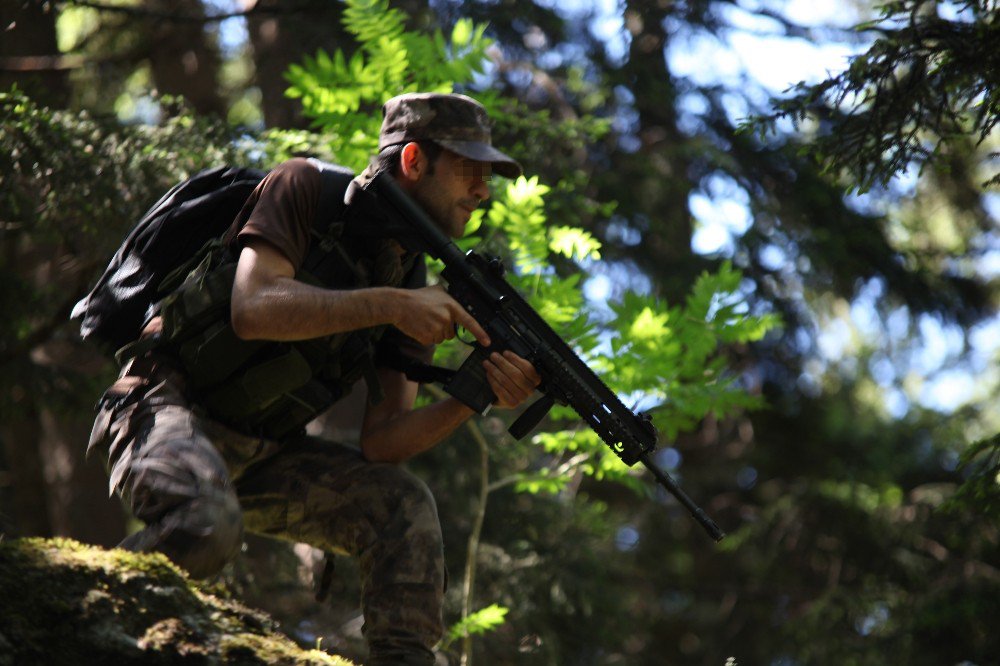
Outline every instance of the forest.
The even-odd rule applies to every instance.
[[[648,412],[660,435],[655,459],[727,534],[717,544],[641,466],[627,467],[566,407],[557,407],[531,435],[517,442],[506,431],[516,414],[490,412],[407,464],[433,490],[444,532],[448,575],[442,660],[452,664],[627,665],[975,665],[1000,664],[1000,224],[1000,4],[995,0],[95,0],[2,0],[0,12],[0,540],[61,536],[110,549],[140,526],[109,491],[103,462],[84,459],[96,402],[119,370],[113,358],[81,336],[70,316],[136,221],[168,188],[205,168],[227,164],[267,169],[293,156],[312,155],[360,171],[376,148],[382,102],[412,91],[462,92],[484,103],[494,120],[493,141],[525,167],[521,180],[492,179],[492,196],[474,215],[460,246],[502,258],[510,282],[630,408]],[[337,556],[329,597],[317,602],[324,552],[248,534],[243,551],[215,581],[273,618],[297,644],[360,661],[364,654],[356,562]],[[308,428],[341,443],[356,441],[364,384]],[[465,351],[455,341],[439,346],[434,362],[456,367]],[[427,384],[419,401],[441,395]]]

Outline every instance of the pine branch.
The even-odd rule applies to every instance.
[[[867,52],[854,58],[847,70],[816,85],[797,84],[789,98],[775,101],[773,114],[754,118],[743,127],[763,133],[773,130],[778,119],[787,118],[799,126],[809,117],[821,124],[810,151],[830,172],[850,174],[861,192],[878,183],[883,184],[913,163],[922,164],[935,158],[946,143],[959,136],[977,135],[981,144],[1000,120],[1000,58],[992,46],[1000,37],[1000,24],[990,18],[987,6],[967,6],[973,20],[948,20],[938,17],[934,0],[905,0],[886,5],[883,17],[875,23],[858,26],[859,30],[877,30],[879,36]]]

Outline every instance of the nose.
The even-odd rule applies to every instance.
[[[490,195],[490,191],[488,182],[482,178],[474,178],[472,184],[472,186],[470,191],[472,195],[476,197],[481,201],[488,199]]]

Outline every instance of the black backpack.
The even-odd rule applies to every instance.
[[[129,233],[90,293],[74,306],[70,319],[80,321],[81,338],[92,342],[110,355],[137,339],[146,323],[156,314],[159,302],[166,295],[159,290],[163,280],[198,253],[207,243],[220,238],[230,227],[249,196],[268,172],[253,168],[222,166],[203,171],[173,187],[150,208]],[[323,192],[318,211],[317,224],[339,217],[344,209],[343,196],[354,174],[342,167],[312,159],[320,170],[323,181]]]

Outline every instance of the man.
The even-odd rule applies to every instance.
[[[147,527],[123,541],[125,549],[162,552],[197,576],[213,575],[241,548],[243,529],[353,554],[360,562],[365,635],[370,649],[370,664],[433,664],[432,647],[441,636],[444,574],[441,532],[433,500],[425,485],[396,464],[436,445],[473,414],[453,397],[413,411],[417,386],[397,369],[374,367],[375,381],[384,397],[368,403],[361,422],[360,451],[300,434],[276,439],[253,434],[267,428],[240,427],[242,423],[267,424],[267,417],[283,418],[283,408],[247,406],[245,419],[217,418],[225,401],[212,399],[235,383],[230,377],[207,390],[192,390],[201,369],[183,364],[182,355],[160,349],[130,361],[104,397],[90,448],[106,450],[112,489],[119,492]],[[278,166],[256,188],[227,236],[237,260],[228,324],[252,366],[235,385],[245,390],[249,374],[277,364],[279,372],[266,375],[282,382],[306,361],[289,361],[293,352],[321,369],[310,371],[329,389],[359,375],[349,350],[393,347],[420,356],[464,326],[483,345],[490,344],[486,331],[441,288],[423,286],[422,260],[377,232],[383,222],[362,186],[380,168],[389,169],[398,183],[451,237],[461,236],[473,210],[490,195],[487,182],[493,170],[511,178],[521,172],[516,162],[491,146],[488,119],[482,105],[462,95],[407,94],[385,103],[377,161],[347,189],[346,226],[367,232],[344,240],[337,252],[317,249],[313,226],[322,197],[323,180],[315,163],[297,158]],[[498,407],[516,407],[530,395],[540,380],[530,362],[509,353],[495,354],[484,365]],[[306,280],[303,266],[330,265],[326,281]],[[339,275],[364,274],[352,288],[338,288]],[[280,350],[261,363],[255,360],[272,349]],[[161,322],[154,319],[146,333],[155,333]],[[316,348],[328,354],[315,361]]]

